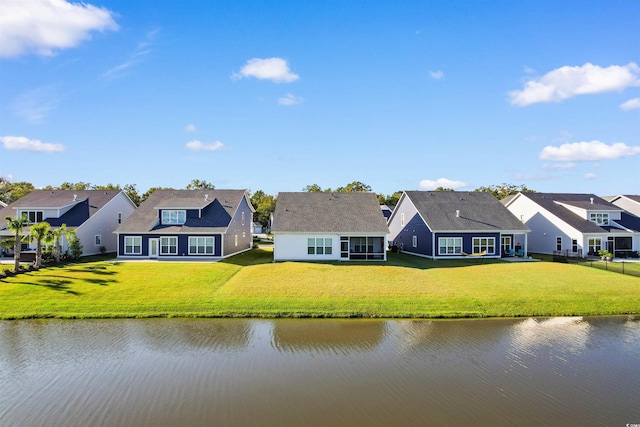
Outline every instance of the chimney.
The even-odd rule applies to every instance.
[[[460,210],[456,210],[456,217],[459,217],[460,215]]]

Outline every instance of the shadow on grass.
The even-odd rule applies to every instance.
[[[292,261],[297,262],[321,264],[340,266],[388,266],[418,269],[449,268],[476,266],[488,264],[502,263],[503,261],[497,259],[485,258],[462,259],[448,260],[435,260],[402,253],[393,253],[389,252],[387,255],[387,261],[310,261],[306,260],[302,261]],[[242,266],[247,266],[269,264],[273,262],[273,253],[271,250],[255,249],[225,259],[219,262]]]
[[[32,282],[28,281],[15,281],[11,284],[19,284],[24,285],[35,286],[59,292],[63,292],[71,295],[78,296],[82,295],[82,293],[72,290],[69,285],[73,283],[71,280],[59,278],[48,280],[37,280]]]

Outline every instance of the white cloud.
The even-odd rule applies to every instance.
[[[112,79],[121,76],[127,70],[133,66],[141,62],[145,56],[147,56],[151,51],[152,42],[159,30],[155,29],[147,33],[145,39],[137,45],[133,52],[125,62],[111,68],[104,73],[103,76],[108,79]]]
[[[578,142],[563,144],[559,146],[545,146],[539,155],[539,159],[557,161],[587,161],[608,160],[632,156],[640,153],[640,146],[628,146],[624,143],[619,142],[608,145],[599,141],[596,140],[588,142]]]
[[[60,101],[59,91],[55,84],[36,88],[22,93],[18,95],[13,103],[12,108],[15,114],[27,122],[36,124],[44,122],[49,114],[56,109]]]
[[[56,50],[75,47],[82,41],[91,38],[90,33],[96,31],[117,30],[118,26],[109,10],[84,3],[70,3],[64,0],[2,0],[0,4],[0,57],[13,57],[25,54],[35,54],[45,56],[53,56]]]
[[[274,57],[265,59],[255,58],[248,60],[246,64],[240,69],[239,73],[234,73],[231,77],[235,79],[247,78],[252,77],[263,80],[270,80],[276,83],[290,83],[299,79],[298,75],[291,72],[286,60]]]
[[[564,66],[549,72],[540,78],[526,81],[524,89],[509,92],[512,105],[525,106],[537,103],[558,102],[579,95],[616,91],[621,91],[628,87],[635,86],[640,86],[640,67],[632,62],[623,66],[613,65],[605,68],[588,63],[581,66]]]
[[[429,71],[429,73],[432,78],[437,80],[445,78],[444,77],[444,72],[440,70],[436,71]]]
[[[26,137],[16,136],[1,136],[0,140],[3,144],[4,148],[10,150],[24,150],[40,152],[55,152],[64,151],[65,147],[61,144],[49,143],[44,143],[41,141],[34,139],[30,139]]]
[[[221,150],[225,145],[219,141],[212,142],[208,143],[197,140],[193,140],[186,143],[186,148],[192,151],[214,151]]]
[[[626,111],[631,110],[640,109],[640,98],[634,98],[627,101],[620,105],[621,109]]]
[[[184,129],[185,132],[190,133],[195,133],[196,131],[196,126],[193,124],[187,124]]]
[[[552,165],[547,164],[543,165],[543,169],[552,170],[564,170],[571,169],[576,167],[576,163],[570,162],[563,162],[565,163],[550,164]]]
[[[279,98],[278,100],[278,104],[286,106],[290,106],[299,104],[305,101],[304,100],[304,99],[300,97],[293,95],[289,93],[284,96]]]
[[[463,188],[468,186],[468,184],[464,182],[455,180],[451,180],[446,178],[440,178],[436,180],[424,180],[420,181],[419,187],[424,190],[434,190],[440,187],[446,188],[455,189]]]
[[[585,179],[589,180],[593,180],[598,178],[598,176],[596,174],[592,173],[586,173],[584,176]]]

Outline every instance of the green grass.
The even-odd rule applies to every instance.
[[[488,260],[434,261],[402,254],[389,254],[389,262],[330,263],[294,262],[272,263],[272,252],[261,248],[214,263],[125,262],[100,260],[44,269],[0,280],[0,319],[53,317],[64,318],[136,317],[398,317],[489,317],[640,314],[640,279],[584,266],[545,262],[512,263]]]

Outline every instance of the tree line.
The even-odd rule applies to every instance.
[[[96,185],[81,181],[76,183],[70,182],[64,182],[58,186],[49,185],[41,189],[48,190],[122,190],[138,206],[142,203],[155,191],[159,189],[176,189],[169,187],[153,187],[142,193],[137,189],[136,184],[127,184],[123,186],[116,184]],[[275,210],[276,196],[268,194],[261,190],[250,193],[250,200],[255,210],[254,221],[267,227],[271,213]],[[0,200],[8,204],[35,190],[33,184],[26,182],[12,182],[0,177]],[[343,186],[335,188],[323,188],[316,183],[307,185],[300,190],[307,192],[372,192],[371,186],[359,181],[354,181]],[[478,187],[473,192],[489,192],[499,199],[521,192],[535,192],[524,185],[504,184]],[[403,190],[399,190],[388,195],[376,193],[380,204],[388,205],[392,209],[398,202]],[[184,189],[191,190],[216,189],[213,184],[205,180],[194,179],[186,185]],[[439,187],[435,191],[455,191],[450,188]]]

